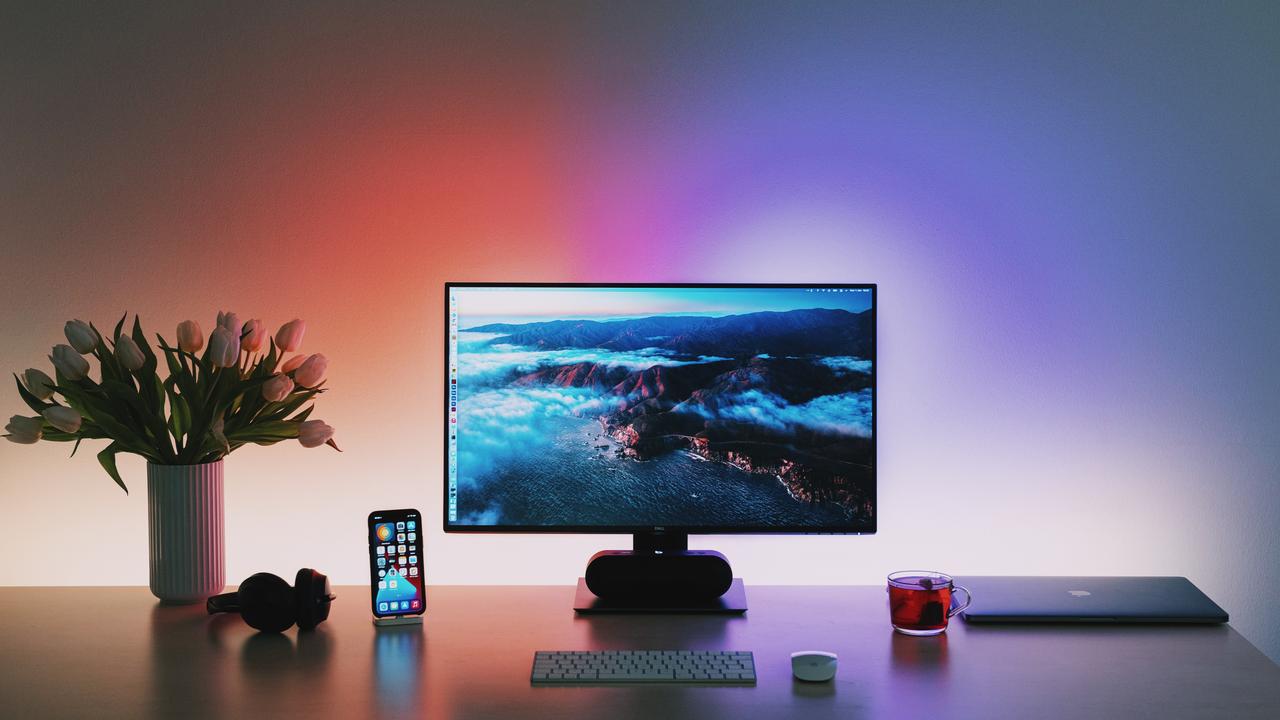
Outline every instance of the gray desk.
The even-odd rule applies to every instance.
[[[888,629],[884,590],[870,587],[747,587],[751,609],[745,617],[646,616],[574,618],[571,587],[437,587],[429,590],[426,625],[375,630],[369,621],[367,588],[341,586],[331,619],[311,634],[258,635],[233,616],[206,617],[202,607],[162,607],[142,588],[0,588],[0,716],[18,718],[272,717],[583,718],[827,718],[906,717],[939,718],[1071,718],[1280,717],[1280,669],[1230,627],[978,627],[955,621],[946,637],[920,639],[896,635]],[[530,687],[529,670],[534,649],[694,649],[754,650],[759,681],[757,687]],[[789,652],[815,648],[839,652],[841,669],[832,684],[803,685],[790,678]]]

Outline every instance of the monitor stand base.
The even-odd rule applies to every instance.
[[[745,587],[742,578],[733,578],[730,588],[718,598],[697,601],[638,598],[626,599],[606,599],[598,597],[587,588],[584,578],[578,578],[573,610],[578,614],[643,613],[683,613],[741,615],[747,611]]]

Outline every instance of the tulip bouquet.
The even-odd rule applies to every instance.
[[[322,421],[308,419],[315,404],[308,404],[323,388],[327,360],[323,354],[283,356],[299,349],[306,325],[298,319],[285,323],[271,339],[262,320],[241,321],[235,313],[220,313],[207,345],[200,324],[190,320],[178,324],[175,347],[156,335],[169,375],[163,381],[157,372],[159,362],[135,315],[131,333],[123,333],[127,314],[117,323],[108,341],[93,324],[77,320],[67,321],[64,331],[69,344],[54,345],[50,358],[55,370],[54,379],[35,367],[15,377],[21,398],[38,416],[13,416],[5,428],[9,441],[28,444],[40,441],[75,442],[72,456],[83,439],[111,440],[96,457],[112,479],[128,492],[116,466],[117,453],[135,453],[158,465],[195,465],[214,462],[247,443],[269,445],[292,438],[309,448],[325,444],[337,449],[332,428]],[[90,378],[89,355],[100,365],[100,380]]]

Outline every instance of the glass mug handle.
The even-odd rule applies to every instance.
[[[953,593],[956,591],[963,591],[965,595],[965,601],[962,605],[953,608],[948,612],[947,617],[948,619],[965,610],[972,603],[972,596],[969,590],[963,586],[953,585]]]

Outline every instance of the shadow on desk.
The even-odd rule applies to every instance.
[[[234,715],[247,698],[262,700],[261,711],[270,713],[273,701],[284,687],[321,687],[328,674],[333,653],[334,637],[324,625],[310,631],[290,630],[284,633],[260,633],[246,626],[237,615],[208,616],[202,605],[178,606],[156,604],[151,611],[149,685],[150,711],[156,716],[182,716],[190,714],[195,706],[208,713]],[[197,649],[202,640],[207,648]]]
[[[661,624],[646,623],[638,624],[632,615],[578,615],[574,620],[574,624],[585,624],[591,649],[605,650],[614,649],[655,649],[670,650],[741,649],[724,647],[729,629],[735,623],[744,623],[743,617],[734,615],[680,614],[663,614]]]

